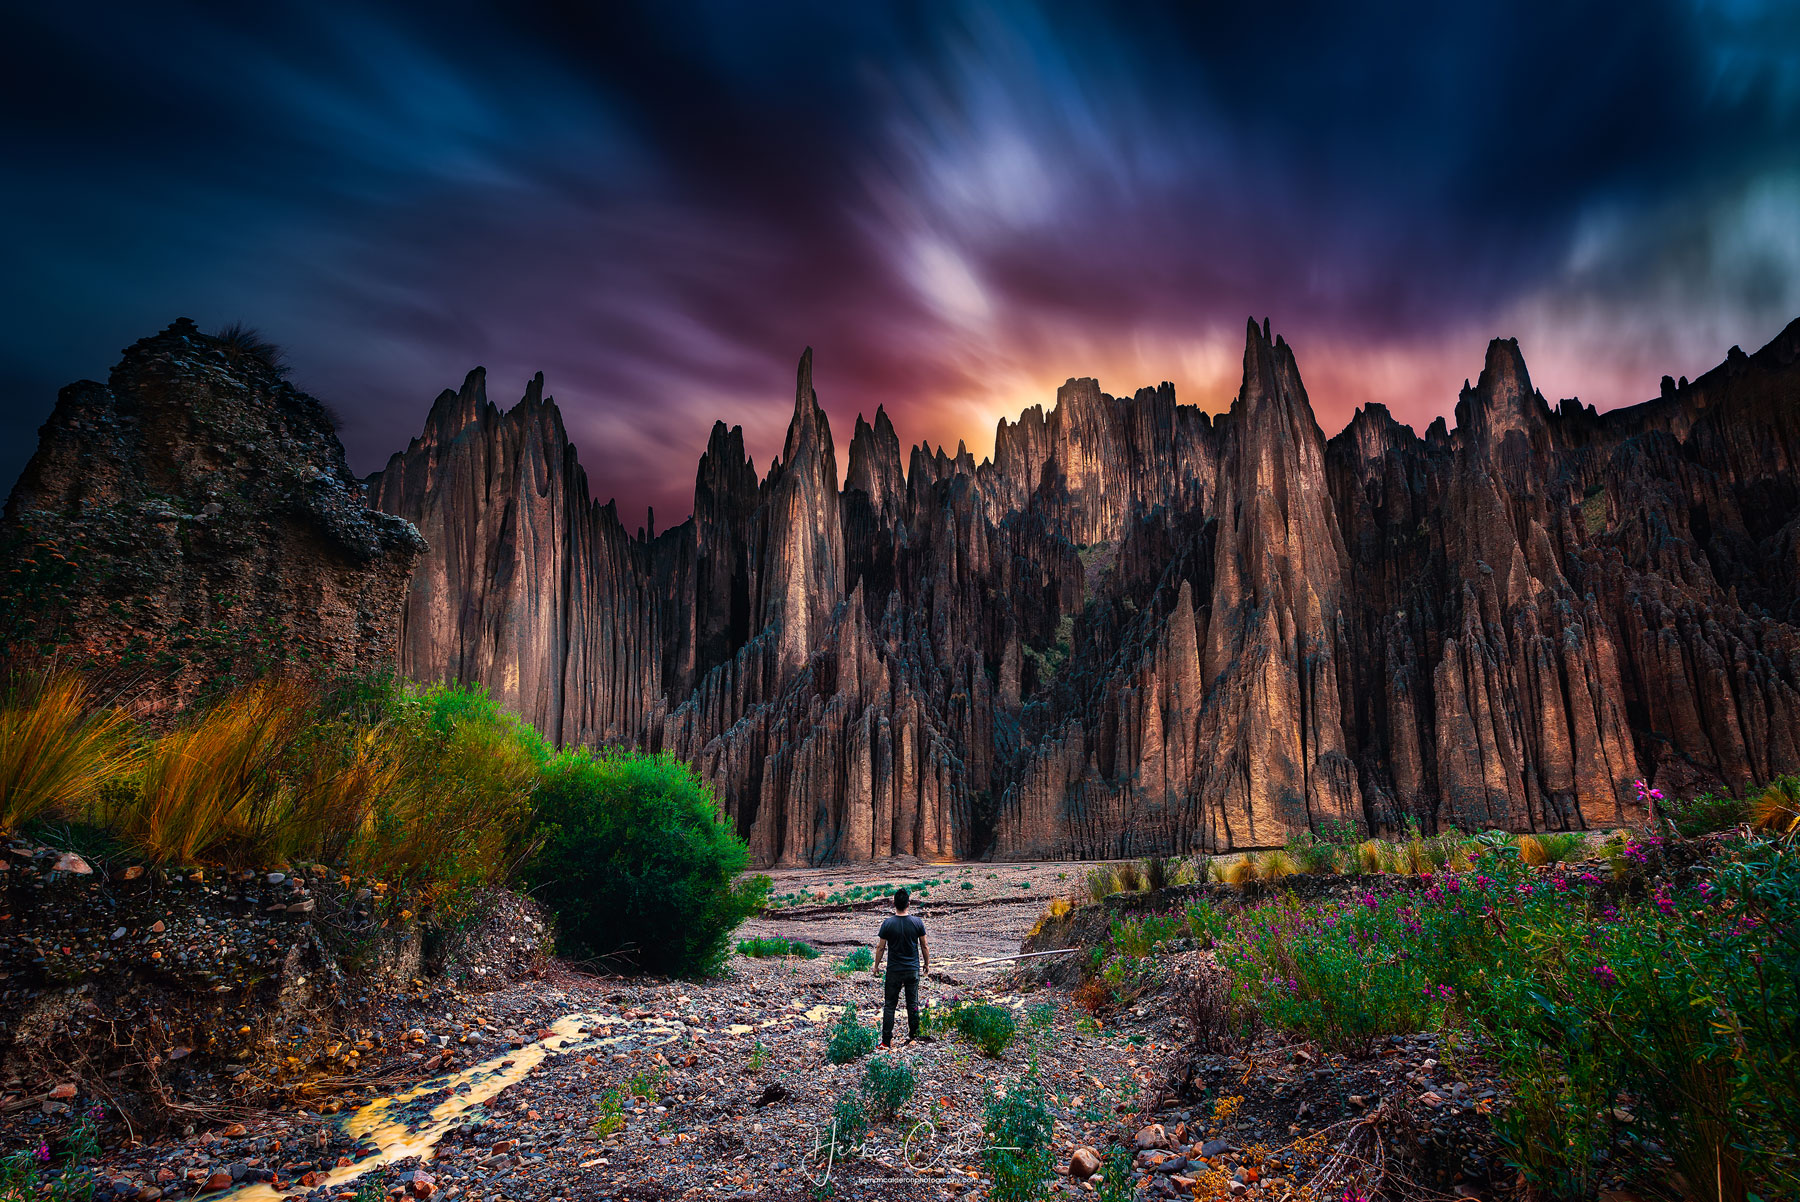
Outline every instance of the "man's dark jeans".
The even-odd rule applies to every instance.
[[[891,1037],[897,1002],[902,989],[905,994],[909,1033],[910,1037],[917,1038],[919,1031],[918,1000],[918,971],[914,969],[896,971],[889,969],[884,976],[885,991],[881,1037],[881,1043],[885,1046],[891,1045]]]

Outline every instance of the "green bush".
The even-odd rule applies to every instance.
[[[564,944],[579,954],[627,963],[647,971],[697,978],[720,970],[732,931],[746,918],[760,911],[768,889],[768,877],[738,878],[748,864],[747,847],[721,816],[713,793],[686,764],[668,757],[625,753],[592,756],[582,751],[565,751],[550,761],[537,794],[540,847],[528,869],[535,895],[555,911]]]
[[[990,1196],[1000,1202],[1029,1202],[1042,1196],[1045,1179],[1053,1174],[1052,1130],[1053,1120],[1042,1083],[1034,1073],[1030,1073],[988,1102],[983,1115],[987,1145],[982,1158],[994,1181]]]
[[[840,973],[850,973],[869,970],[873,964],[873,953],[868,947],[858,947],[841,959],[837,969]]]
[[[868,1128],[868,1117],[858,1092],[849,1092],[840,1097],[833,1110],[831,1120],[819,1138],[819,1149],[837,1160],[847,1159],[857,1154],[866,1139]]]
[[[752,958],[771,958],[791,956],[809,960],[819,958],[820,952],[802,941],[774,937],[744,940],[737,942],[736,949],[739,954]]]
[[[1017,1023],[1011,1009],[989,1003],[959,1008],[954,1015],[955,1027],[986,1055],[997,1059],[1016,1034]]]
[[[916,1075],[910,1063],[891,1054],[872,1057],[864,1069],[860,1089],[870,1114],[882,1117],[892,1118],[912,1096],[916,1087]]]
[[[1750,803],[1726,794],[1702,794],[1691,799],[1666,799],[1658,807],[1658,816],[1673,825],[1677,835],[1687,838],[1734,828],[1750,819]]]
[[[875,1048],[879,1040],[878,1033],[873,1027],[863,1026],[858,1020],[855,1004],[846,1003],[830,1036],[827,1047],[827,1057],[833,1064],[846,1064],[868,1054]]]

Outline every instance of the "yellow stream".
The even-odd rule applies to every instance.
[[[319,1184],[338,1185],[351,1182],[374,1169],[412,1156],[428,1161],[436,1144],[472,1109],[483,1104],[526,1077],[549,1056],[632,1041],[652,1045],[673,1042],[686,1030],[682,1026],[644,1026],[607,1038],[581,1038],[583,1029],[623,1023],[618,1017],[574,1014],[555,1022],[548,1037],[494,1057],[447,1077],[434,1077],[402,1093],[374,1100],[354,1112],[342,1124],[352,1138],[373,1142],[379,1151],[348,1167],[333,1169]],[[264,1183],[244,1187],[227,1196],[234,1202],[270,1202],[290,1196]],[[450,1091],[424,1115],[403,1113],[407,1102]]]

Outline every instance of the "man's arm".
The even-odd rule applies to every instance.
[[[921,977],[929,977],[929,952],[928,941],[925,935],[921,934],[919,942],[921,961]]]
[[[878,938],[873,964],[872,974],[876,976],[880,975],[886,948],[885,937]]]

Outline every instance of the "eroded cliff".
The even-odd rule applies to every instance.
[[[1090,856],[1275,844],[1300,827],[1503,826],[1521,830],[1608,825],[1634,816],[1636,778],[1681,792],[1800,770],[1800,322],[1767,346],[1642,405],[1607,413],[1542,399],[1514,342],[1496,340],[1458,403],[1455,431],[1438,421],[1422,437],[1372,405],[1329,441],[1316,424],[1292,347],[1253,322],[1246,331],[1243,383],[1229,411],[1213,420],[1163,386],[1115,399],[1090,380],[1069,380],[1053,409],[1000,423],[992,462],[916,445],[906,460],[887,414],[856,423],[841,490],[831,429],[813,391],[811,351],[803,356],[783,455],[759,478],[737,431],[716,425],[697,472],[694,518],[657,536],[629,537],[610,506],[597,506],[540,380],[510,412],[488,405],[480,373],[437,401],[422,437],[370,482],[372,504],[416,523],[432,543],[406,603],[399,662],[416,676],[481,682],[561,741],[635,744],[688,758],[718,787],[730,814],[764,863],[915,856]]]

